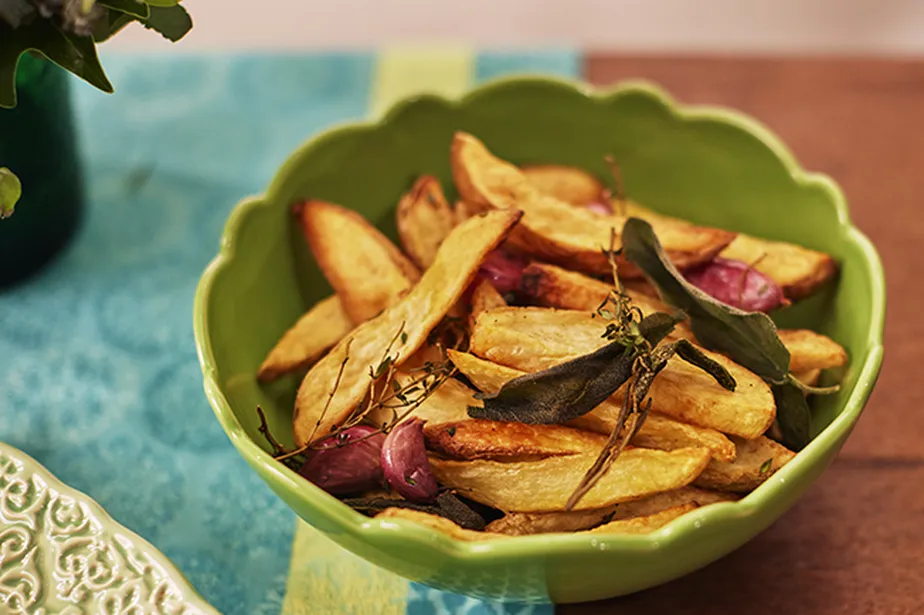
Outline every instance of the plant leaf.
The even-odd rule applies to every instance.
[[[631,217],[624,225],[622,236],[624,256],[642,270],[667,302],[684,311],[690,317],[692,332],[704,346],[730,356],[733,360],[771,382],[784,382],[789,371],[789,352],[776,335],[776,326],[765,313],[746,312],[719,302],[686,281],[668,259],[648,222]]]
[[[588,413],[610,396],[630,378],[636,356],[635,350],[615,340],[593,352],[538,372],[518,377],[508,382],[493,396],[483,395],[483,407],[468,407],[469,417],[495,420],[545,424],[562,423]],[[656,313],[643,319],[639,324],[639,332],[653,347],[672,330],[678,319],[668,314]]]
[[[50,19],[34,19],[29,23],[15,29],[0,20],[0,106],[12,107],[16,104],[15,81],[15,72],[19,57],[28,50],[35,50],[59,66],[69,71],[105,92],[111,93],[113,89],[100,64],[92,38],[74,35],[63,31]]]
[[[701,369],[712,376],[720,386],[730,391],[734,391],[736,387],[736,382],[729,372],[721,364],[707,356],[687,339],[680,339],[675,344],[675,351],[678,356],[689,363]]]
[[[17,176],[6,167],[0,167],[0,219],[6,218],[13,214],[15,206],[21,196],[21,184]]]
[[[777,408],[777,421],[781,434],[781,443],[792,450],[801,450],[810,441],[811,423],[811,415],[806,398],[801,389],[790,380],[784,384],[773,384],[771,388]]]
[[[453,493],[445,492],[437,496],[436,504],[420,504],[403,499],[391,498],[345,498],[342,502],[362,513],[373,515],[392,507],[405,508],[440,516],[449,519],[465,529],[480,531],[484,529],[486,523],[484,517],[467,505]]]
[[[180,0],[145,0],[146,4],[152,7],[170,7],[178,4]]]
[[[36,11],[35,6],[27,0],[3,0],[0,4],[0,21],[4,21],[8,24],[15,28],[21,26],[27,19],[32,17]]]
[[[169,40],[173,42],[179,41],[193,26],[192,20],[185,8],[178,4],[170,6],[150,6],[150,17],[139,20],[145,27],[156,31]]]
[[[116,34],[126,26],[136,20],[136,17],[126,13],[122,13],[114,10],[108,10],[106,16],[95,23],[93,29],[93,37],[95,42],[100,43],[104,42]]]
[[[120,13],[126,14],[143,19],[147,19],[150,15],[150,7],[146,3],[139,0],[97,0],[96,4],[113,10]]]

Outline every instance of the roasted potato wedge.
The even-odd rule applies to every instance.
[[[542,192],[572,205],[582,206],[592,202],[606,200],[605,188],[593,175],[577,167],[547,164],[549,165],[529,165],[521,168],[524,175],[531,184]]]
[[[804,372],[819,369],[826,369],[843,366],[847,361],[846,351],[838,343],[823,335],[809,330],[799,329],[779,330],[777,335],[790,352],[791,357],[790,368],[791,372]]]
[[[416,418],[426,421],[430,425],[435,426],[446,423],[452,424],[468,420],[467,408],[474,402],[473,391],[457,380],[450,378],[441,383],[431,394],[407,415],[404,420]],[[376,407],[367,416],[367,420],[372,424],[379,427],[391,421],[394,417],[391,409],[380,407]],[[407,384],[413,377],[399,371],[395,376],[395,380],[402,386]]]
[[[579,311],[593,312],[601,305],[613,289],[612,284],[549,264],[533,262],[524,269],[521,284],[521,290],[534,301],[542,306]],[[656,298],[626,287],[626,293],[631,298],[633,306],[638,307],[645,316],[655,312],[674,312],[674,309]],[[685,321],[677,325],[671,337],[693,339],[693,335]]]
[[[555,424],[527,424],[516,422],[504,422],[476,419],[424,426],[428,449],[450,458],[465,460],[485,459],[502,460],[523,460],[563,455],[592,454],[603,448],[607,438],[599,434]]]
[[[409,192],[401,198],[398,204],[396,217],[398,233],[404,250],[419,269],[424,270],[431,265],[439,247],[455,225],[455,216],[444,195],[439,180],[431,176],[422,176],[415,183]]]
[[[339,297],[334,295],[319,302],[305,313],[283,336],[270,351],[258,370],[258,380],[265,383],[273,381],[287,374],[306,369],[353,330],[353,324],[344,310]]]
[[[508,536],[487,531],[476,531],[463,528],[449,519],[428,513],[405,508],[393,507],[385,510],[375,516],[376,519],[401,519],[409,521],[438,530],[457,540],[468,541],[476,541],[505,538]]]
[[[465,133],[456,133],[451,150],[451,164],[454,180],[462,198],[470,205],[484,209],[519,209],[525,212],[523,219],[508,241],[518,249],[541,260],[592,273],[609,273],[610,265],[604,251],[610,246],[611,228],[620,231],[626,218],[619,216],[603,216],[574,207],[536,188],[518,167],[497,158],[477,138]],[[663,217],[654,226],[662,245],[676,267],[682,269],[710,260],[734,239],[734,234],[723,230],[699,227],[681,220]],[[640,277],[640,272],[624,260],[620,269],[624,277]]]
[[[555,266],[541,263],[532,263],[523,271],[522,290],[540,305],[574,310],[593,311],[600,306],[613,287],[609,284],[576,272],[568,271]],[[826,336],[807,330],[778,330],[778,335],[791,354],[790,370],[796,372],[837,367],[845,364],[847,360],[846,352],[841,346]],[[626,289],[634,304],[646,315],[656,311],[671,312],[672,308],[661,301],[636,290]],[[696,341],[686,322],[678,324],[671,338],[675,339],[681,337]]]
[[[501,462],[484,460],[466,461],[447,460],[431,457],[431,468],[441,483],[464,491],[469,498],[505,511],[524,512],[563,511],[568,499],[596,458],[594,454],[549,457],[536,461]],[[618,456],[612,466],[577,504],[575,510],[599,508],[686,486],[700,474],[711,458],[710,450],[702,448],[687,448],[667,452],[640,448],[628,448]]]
[[[477,282],[472,292],[471,303],[471,309],[469,317],[469,329],[473,328],[475,320],[479,314],[488,310],[508,306],[504,298],[488,280],[483,279]]]
[[[747,438],[755,438],[763,434],[774,421],[776,413],[775,403],[768,385],[756,375],[719,354],[703,351],[711,358],[724,366],[736,380],[738,388],[733,392],[722,389],[709,375],[677,357],[673,358],[655,380],[650,390],[654,410],[688,423]],[[472,353],[495,362],[528,372],[538,371],[596,350],[607,342],[601,335],[602,325],[587,312],[509,307],[487,311],[478,317],[471,334],[470,347]],[[624,393],[622,388],[611,399],[620,404]]]
[[[828,255],[789,243],[771,241],[740,234],[719,254],[723,257],[754,264],[756,270],[768,276],[782,288],[784,296],[792,300],[801,299],[813,293],[821,286],[837,274],[837,266],[834,260]]]
[[[370,370],[382,361],[387,353],[398,366],[425,343],[428,335],[458,300],[472,279],[485,256],[504,239],[520,218],[521,212],[509,210],[475,217],[455,228],[442,244],[434,262],[415,286],[397,302],[376,317],[359,326],[307,372],[298,392],[295,406],[294,431],[296,441],[301,447],[316,435],[325,435],[346,418],[365,396],[373,380]]]
[[[735,446],[728,437],[716,430],[687,424],[653,411],[632,440],[634,446],[664,450],[692,447],[709,448],[714,458],[729,462],[735,458]],[[449,358],[458,369],[481,391],[494,395],[507,382],[526,373],[522,371],[496,364],[471,354],[448,350]],[[615,427],[620,408],[620,402],[607,400],[588,414],[569,421],[570,426],[608,436]]]
[[[706,490],[689,486],[674,490],[663,492],[641,499],[598,509],[536,513],[510,513],[488,525],[486,530],[511,535],[524,535],[541,533],[570,532],[589,529],[610,521],[628,519],[655,514],[670,508],[692,504],[696,506],[704,506],[712,503],[737,500],[737,496],[727,493]]]
[[[420,275],[417,269],[392,242],[357,212],[323,201],[307,201],[297,208],[304,235],[322,271],[340,298],[344,310],[355,324],[363,323],[391,305],[416,282]]]
[[[679,517],[699,507],[694,503],[688,503],[683,505],[677,506],[649,515],[613,521],[604,524],[589,531],[596,534],[643,534],[652,532]]]
[[[731,462],[712,461],[693,484],[705,488],[740,493],[747,493],[761,484],[792,459],[796,454],[765,436],[750,440],[733,438],[737,451],[736,459]]]

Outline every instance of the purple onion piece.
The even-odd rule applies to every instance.
[[[433,500],[439,491],[436,479],[432,473],[426,453],[423,429],[424,421],[417,418],[412,418],[394,427],[385,440],[381,452],[381,464],[385,478],[392,487],[408,500],[419,502],[428,502]]]
[[[514,255],[509,254],[500,248],[489,253],[479,270],[479,275],[489,280],[499,293],[504,294],[518,290],[523,271],[527,264],[525,260]]]
[[[685,272],[684,277],[692,284],[717,300],[742,310],[766,312],[780,306],[784,301],[782,290],[772,279],[756,270],[744,262],[717,257],[707,264]]]
[[[383,474],[380,460],[382,448],[386,438],[383,433],[375,433],[376,429],[366,426],[355,426],[320,442],[318,448],[309,452],[307,461],[300,468],[299,473],[313,483],[333,495],[345,495],[363,492],[381,487],[383,483]]]

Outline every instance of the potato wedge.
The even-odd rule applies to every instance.
[[[837,273],[837,264],[829,255],[789,243],[772,241],[741,234],[719,254],[723,257],[755,264],[755,269],[771,278],[782,288],[784,296],[792,300],[796,300],[810,295]]]
[[[822,369],[811,369],[803,371],[795,372],[792,375],[804,384],[811,386],[817,385],[821,374]]]
[[[484,459],[503,460],[522,460],[564,455],[592,454],[600,450],[607,440],[606,436],[561,425],[531,424],[474,419],[425,426],[424,430],[428,448],[446,457],[464,460]]]
[[[596,458],[596,454],[549,457],[536,461],[501,462],[484,460],[466,461],[444,460],[431,456],[431,467],[440,483],[465,491],[467,497],[505,511],[537,512],[563,510],[568,499]],[[576,506],[576,510],[599,508],[686,486],[696,478],[709,462],[711,455],[707,448],[686,448],[668,452],[641,448],[627,448],[617,458],[610,469],[580,501]]]
[[[439,180],[431,176],[422,176],[415,183],[409,192],[400,199],[396,212],[397,229],[404,250],[419,269],[424,270],[431,265],[439,247],[455,225],[454,213],[445,198]]]
[[[287,374],[300,371],[309,367],[353,329],[353,323],[345,312],[338,296],[334,295],[319,302],[305,313],[280,339],[268,354],[259,369],[257,378],[261,382],[267,383]]]
[[[425,343],[429,333],[458,300],[472,279],[485,256],[503,240],[520,218],[519,211],[503,211],[473,218],[455,228],[440,248],[435,261],[418,282],[404,297],[376,317],[357,327],[351,335],[343,340],[307,373],[298,391],[295,408],[294,431],[296,441],[300,447],[316,435],[324,436],[349,415],[365,396],[373,379],[369,371],[381,362],[387,353],[398,366]],[[392,340],[398,341],[388,351]]]
[[[731,501],[738,499],[736,495],[688,486],[675,490],[663,492],[641,499],[598,509],[536,513],[510,513],[488,525],[486,530],[510,535],[524,535],[542,533],[569,532],[589,529],[606,522],[656,514],[666,509],[690,504],[702,506],[718,502]]]
[[[763,434],[774,421],[776,413],[775,403],[768,385],[756,375],[719,354],[705,351],[709,357],[723,365],[737,381],[737,389],[733,392],[722,389],[709,375],[677,357],[673,358],[655,380],[650,390],[654,410],[684,422],[747,438],[755,438]],[[538,371],[594,351],[607,342],[600,336],[604,326],[587,312],[538,308],[516,308],[508,307],[491,310],[480,315],[471,334],[470,349],[472,353],[495,362],[528,372]],[[617,403],[621,402],[625,390],[621,389],[611,399]]]
[[[378,519],[402,519],[440,531],[452,538],[464,541],[475,541],[508,538],[504,535],[485,531],[476,531],[463,528],[449,519],[428,513],[405,508],[394,507],[386,509],[374,517]]]
[[[809,330],[800,329],[780,330],[777,335],[790,352],[791,357],[790,368],[791,372],[802,372],[819,369],[826,369],[843,366],[847,361],[846,351],[836,342],[828,337]]]
[[[677,506],[649,515],[613,521],[588,531],[595,534],[646,534],[660,528],[679,517],[699,507],[694,503],[688,503],[683,505]]]
[[[447,423],[455,423],[468,420],[467,408],[475,402],[472,390],[457,380],[450,378],[441,384],[418,406],[404,419],[419,418],[434,426]],[[367,421],[378,428],[393,420],[394,416],[391,409],[379,407],[373,410],[366,417]],[[395,380],[404,385],[412,378],[408,374],[399,372],[395,376]]]
[[[555,266],[541,263],[531,263],[523,272],[522,290],[542,306],[594,312],[613,288],[606,283],[579,273],[565,270]],[[845,364],[847,360],[846,352],[841,346],[826,336],[807,330],[779,330],[778,335],[791,354],[790,370],[796,372],[837,367]],[[646,316],[655,311],[669,312],[673,309],[662,302],[636,290],[627,289],[627,293]],[[676,339],[681,337],[696,341],[688,323],[680,323],[669,338]]]
[[[740,493],[750,492],[766,480],[795,456],[793,452],[767,437],[762,436],[751,440],[732,438],[737,448],[737,458],[732,462],[711,461],[694,483],[697,487]]]
[[[542,192],[572,205],[583,206],[595,201],[604,201],[606,197],[604,185],[592,175],[581,168],[569,166],[547,164],[545,165],[528,165],[521,168],[523,174],[530,183]]]
[[[541,260],[592,273],[606,273],[611,270],[607,258],[601,251],[609,247],[611,230],[621,231],[625,218],[620,216],[602,216],[573,206],[541,191],[530,183],[522,171],[513,165],[497,158],[477,138],[465,133],[456,133],[451,150],[451,166],[456,186],[464,200],[472,206],[484,209],[503,209],[516,208],[524,211],[523,220],[510,236],[509,242],[521,251]],[[723,230],[699,227],[684,221],[663,217],[655,226],[658,237],[675,266],[682,269],[710,260],[734,239],[734,234]],[[641,272],[624,260],[621,269],[623,277],[641,277]]]
[[[479,314],[491,309],[508,306],[504,298],[488,280],[483,279],[476,284],[473,290],[471,300],[471,311],[469,317],[469,329],[473,328],[475,320]]]
[[[667,450],[690,447],[702,447],[710,449],[714,459],[729,461],[735,459],[735,446],[728,437],[716,430],[687,424],[653,411],[633,439],[632,444],[640,447]],[[467,353],[449,350],[449,358],[458,369],[481,391],[492,394],[497,392],[507,382],[526,373],[522,371],[497,364]],[[609,436],[614,428],[620,409],[619,402],[607,400],[588,414],[568,422],[568,426]],[[476,406],[479,402],[470,402]]]
[[[394,303],[399,296],[410,288],[420,275],[416,268],[391,241],[357,212],[323,201],[307,201],[297,208],[305,237],[322,271],[340,298],[344,310],[355,324],[363,323]]]
[[[612,284],[552,265],[543,263],[532,263],[524,269],[521,285],[521,290],[541,306],[581,311],[594,312],[602,304],[613,288]],[[638,307],[646,316],[654,312],[671,312],[676,311],[658,299],[626,287],[626,292],[632,300],[634,306]],[[687,323],[683,322],[677,325],[671,338],[683,337],[692,340],[693,336]]]

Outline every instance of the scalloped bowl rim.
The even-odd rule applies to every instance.
[[[403,538],[438,549],[446,555],[459,560],[514,559],[529,556],[576,553],[589,550],[628,551],[668,550],[681,534],[732,518],[754,515],[773,495],[776,487],[809,464],[857,421],[882,366],[885,307],[885,284],[880,257],[870,240],[851,223],[845,198],[836,183],[827,175],[803,170],[785,144],[762,123],[740,112],[719,106],[680,105],[659,86],[644,80],[627,80],[606,88],[597,88],[582,81],[547,77],[519,77],[498,78],[473,89],[456,100],[429,94],[409,97],[395,104],[378,120],[340,123],[308,139],[292,152],[276,173],[264,196],[272,196],[300,159],[325,142],[347,133],[367,131],[390,120],[411,105],[426,98],[457,107],[496,89],[537,82],[560,85],[594,99],[611,99],[628,94],[645,94],[659,101],[673,116],[683,120],[717,120],[751,134],[770,149],[800,186],[821,186],[837,209],[838,226],[847,231],[847,240],[859,246],[876,291],[871,296],[871,328],[867,344],[869,351],[854,388],[837,417],[786,465],[775,473],[772,478],[738,501],[713,504],[687,513],[652,533],[640,535],[594,535],[574,533],[547,534],[469,542],[457,540],[428,527],[400,519],[369,519],[310,483],[275,460],[247,435],[217,383],[208,324],[208,300],[212,285],[221,270],[229,266],[236,255],[236,234],[241,220],[250,210],[269,205],[271,200],[261,195],[247,197],[237,204],[226,222],[219,253],[204,271],[197,289],[194,305],[195,338],[207,396],[220,423],[244,458],[262,465],[287,491],[302,492],[318,513],[336,521],[340,529],[367,542],[392,538],[398,531]]]

